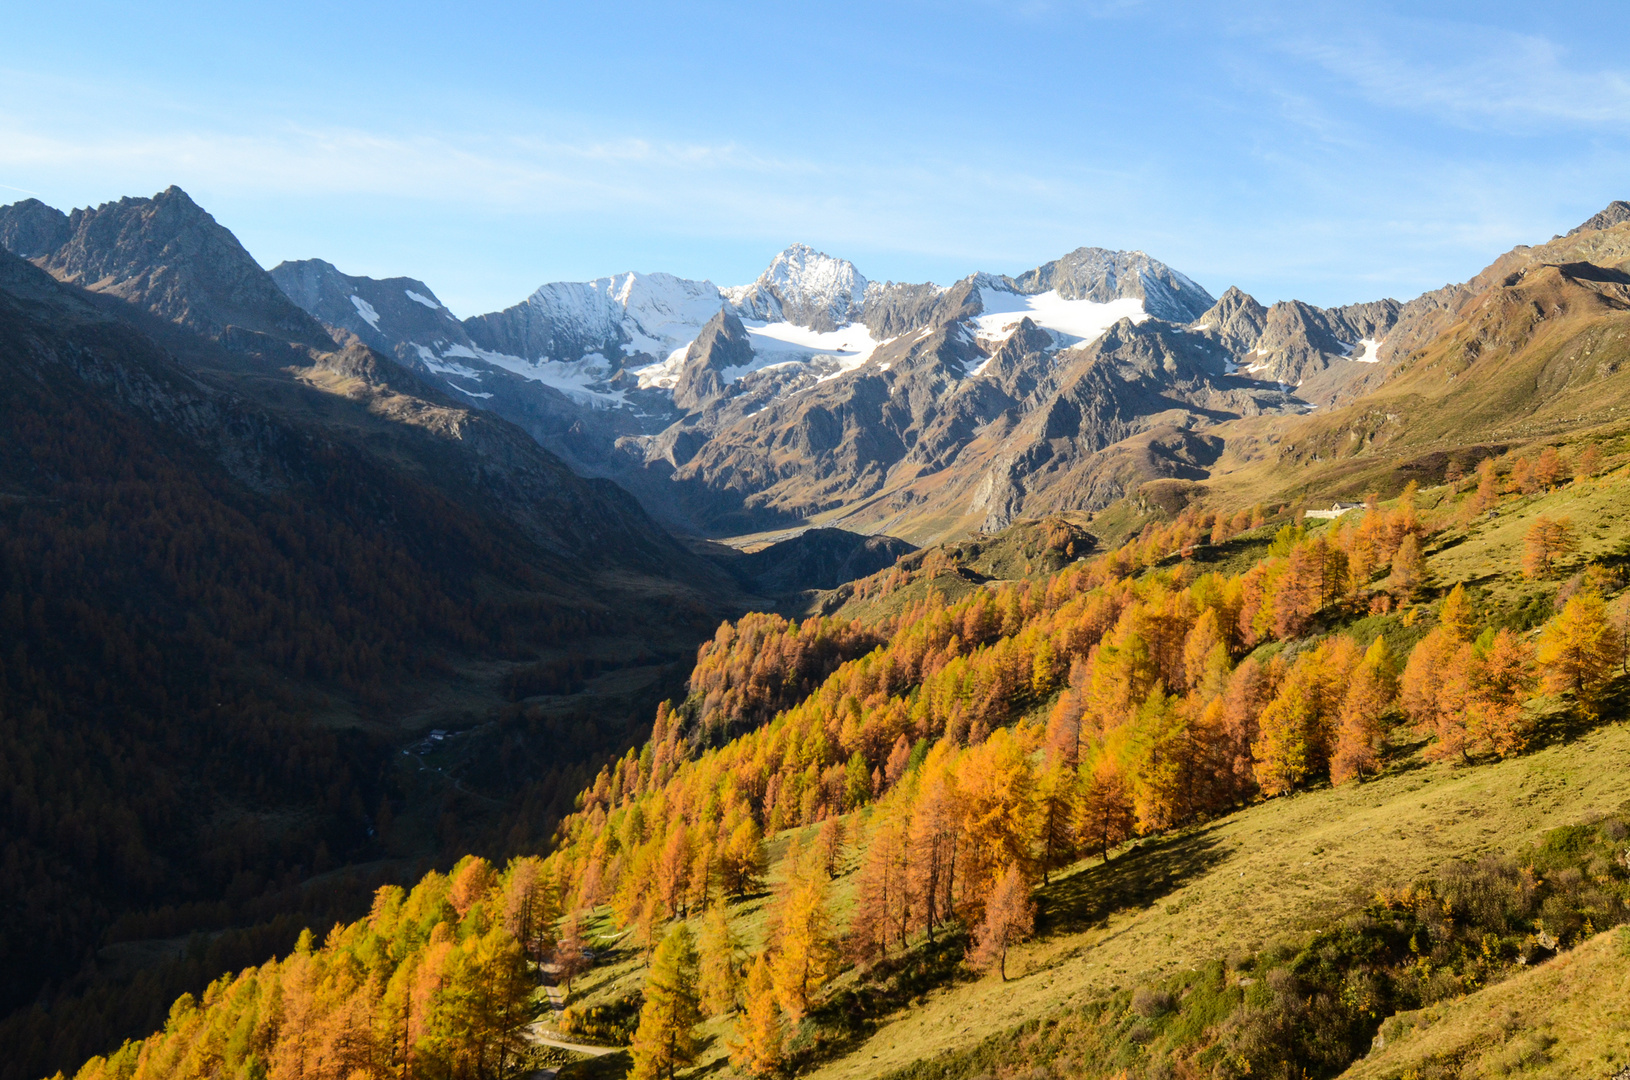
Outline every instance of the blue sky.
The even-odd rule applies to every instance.
[[[1019,272],[1080,245],[1143,249],[1218,292],[1235,283],[1266,301],[1294,297],[1325,305],[1416,293],[1469,276],[1513,244],[1542,242],[1630,192],[1630,60],[1622,3],[1199,4],[1126,2],[741,4],[359,3],[200,4],[12,4],[0,77],[0,203],[33,194],[64,209],[181,184],[269,266],[285,258],[324,257],[349,273],[421,277],[461,316],[514,304],[538,285],[638,268],[733,284],[751,280],[780,248],[797,239],[850,259],[871,279],[952,281],[971,271]]]

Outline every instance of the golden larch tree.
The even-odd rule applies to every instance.
[[[1591,591],[1581,591],[1569,599],[1561,613],[1547,624],[1541,634],[1536,653],[1537,663],[1542,673],[1545,692],[1574,694],[1584,708],[1593,712],[1597,705],[1596,694],[1622,659],[1622,638],[1608,618],[1605,604],[1599,595]]]
[[[1339,784],[1374,773],[1380,762],[1380,746],[1385,733],[1385,719],[1395,706],[1397,694],[1397,674],[1393,659],[1383,637],[1378,636],[1355,671],[1343,699],[1337,723],[1337,734],[1330,765],[1332,784]]]
[[[775,987],[770,965],[765,955],[760,953],[750,968],[746,983],[745,1006],[736,1023],[736,1037],[730,1044],[730,1058],[733,1065],[748,1076],[761,1078],[776,1075],[784,1060],[785,1023]]]
[[[1571,519],[1566,518],[1554,519],[1542,514],[1536,518],[1526,534],[1523,567],[1525,577],[1534,578],[1549,576],[1560,558],[1573,550],[1576,545],[1573,534]]]
[[[702,1009],[707,1016],[715,1016],[732,1011],[737,1007],[741,986],[741,973],[739,957],[741,945],[723,905],[715,905],[703,923],[699,944],[699,972]]]
[[[693,934],[683,923],[676,926],[665,936],[653,955],[645,987],[639,1022],[630,1049],[635,1080],[672,1080],[679,1069],[694,1062],[700,1046],[694,1029],[701,1019],[697,979],[698,960]]]
[[[783,1010],[794,1024],[809,1011],[814,996],[836,971],[839,957],[834,938],[829,905],[829,881],[818,865],[799,872],[799,879],[790,882],[779,906],[777,944],[771,970],[778,999]]]

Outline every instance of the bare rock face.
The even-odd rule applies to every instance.
[[[945,398],[983,357],[954,326],[904,336],[879,347],[863,367],[830,380],[806,379],[795,391],[754,398],[755,375],[732,384],[733,396],[715,404],[704,419],[711,429],[709,440],[672,477],[683,497],[717,528],[757,529],[784,525],[876,492],[886,481],[891,470],[904,461]]]
[[[973,508],[984,514],[983,529],[999,529],[1020,518],[1055,510],[1094,510],[1127,493],[1129,486],[1158,477],[1198,478],[1202,466],[1215,459],[1217,448],[1195,433],[1206,425],[1267,412],[1300,412],[1300,401],[1286,392],[1227,372],[1231,363],[1227,351],[1213,341],[1154,319],[1138,324],[1123,319],[1094,343],[1058,355],[1058,371],[1042,385],[1054,387],[1030,398],[1020,420],[992,456],[993,464],[974,490]],[[1135,455],[1125,448],[1141,438],[1143,443]],[[1124,452],[1105,457],[1118,444]]]
[[[1235,286],[1230,286],[1212,307],[1196,320],[1196,329],[1209,332],[1231,353],[1242,356],[1255,348],[1262,337],[1266,327],[1268,311],[1255,299]]]
[[[878,340],[892,338],[925,327],[935,327],[977,315],[981,312],[978,290],[972,279],[966,279],[947,289],[932,284],[872,283],[868,285],[865,298],[863,322]]]
[[[1050,362],[1047,354],[1053,351],[1054,343],[1051,336],[1026,316],[1009,337],[999,347],[982,370],[981,374],[995,381],[1004,394],[1014,399],[1024,399],[1036,390]]]
[[[268,273],[287,298],[326,326],[346,331],[378,351],[410,363],[421,359],[412,342],[471,345],[462,323],[449,312],[426,283],[406,277],[376,279],[347,275],[321,259],[282,262]]]
[[[1579,226],[1571,230],[1566,235],[1570,237],[1582,232],[1604,230],[1630,220],[1630,202],[1615,200],[1602,210]]]
[[[680,409],[691,410],[700,409],[718,399],[724,393],[729,368],[745,368],[753,362],[753,351],[748,334],[741,321],[733,312],[722,309],[703,328],[696,340],[690,345],[673,390],[673,401]]]
[[[217,339],[233,327],[312,347],[333,348],[333,341],[319,323],[288,299],[235,237],[174,185],[150,199],[127,198],[92,209],[75,209],[68,217],[69,235],[64,243],[40,259],[42,267],[59,279],[98,292],[120,297],[163,318]]]
[[[1231,355],[1232,362],[1253,378],[1295,390],[1307,403],[1323,406],[1347,400],[1356,394],[1385,354],[1386,339],[1399,319],[1401,305],[1391,299],[1325,309],[1297,301],[1279,301],[1268,309],[1236,287],[1230,287],[1219,301],[1192,324],[1191,330],[1217,343]]]
[[[50,254],[62,246],[67,240],[71,232],[68,216],[36,199],[32,198],[0,208],[0,246],[20,257],[30,259]]]

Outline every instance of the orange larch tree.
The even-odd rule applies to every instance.
[[[974,966],[986,971],[997,970],[1002,981],[1006,981],[1005,964],[1009,950],[1030,934],[1034,928],[1035,908],[1030,896],[1030,885],[1018,865],[1010,865],[994,879],[984,903],[984,913],[974,932],[969,958]]]

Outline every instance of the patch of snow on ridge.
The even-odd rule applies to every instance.
[[[631,340],[622,346],[626,353],[648,353],[662,355],[681,343],[688,345],[724,304],[720,290],[710,282],[684,279],[665,273],[641,274],[631,272],[608,280],[608,295],[627,313],[624,329]]]
[[[350,295],[350,300],[361,318],[374,330],[378,331],[379,314],[371,304],[357,295]]]
[[[441,359],[431,350],[425,346],[415,344],[415,348],[418,352],[421,360],[429,370],[446,375],[451,375],[476,381],[480,381],[482,373],[470,367]]]
[[[675,385],[688,354],[689,344],[674,348],[665,359],[639,368],[630,369],[637,379],[637,385],[641,388],[658,388],[671,390]]]
[[[437,311],[441,310],[440,305],[430,298],[409,289],[410,290],[404,290],[407,297],[411,300],[429,308]]]
[[[1380,344],[1380,340],[1367,338],[1359,341],[1359,351],[1350,358],[1357,362],[1368,363],[1375,363],[1379,362],[1378,352]]]
[[[999,342],[1011,335],[1023,318],[1028,317],[1039,326],[1062,338],[1059,344],[1070,345],[1094,341],[1122,318],[1131,318],[1135,324],[1150,318],[1139,298],[1124,298],[1104,303],[1087,300],[1064,300],[1055,289],[1031,296],[983,286],[979,289],[983,313],[973,319],[979,338]]]
[[[599,353],[591,353],[576,361],[553,361],[546,358],[536,362],[510,355],[456,344],[449,347],[442,356],[478,360],[536,382],[553,387],[580,403],[598,407],[622,407],[625,403],[624,391],[599,389],[612,374],[610,362]]]

